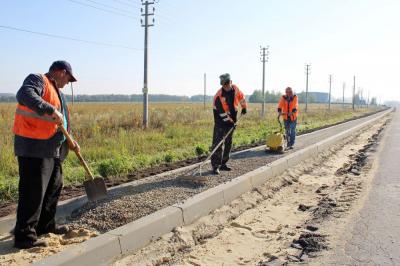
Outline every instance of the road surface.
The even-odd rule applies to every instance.
[[[339,239],[337,246],[333,248],[331,256],[326,256],[320,260],[321,264],[340,265],[400,265],[400,111],[394,113],[393,119],[386,132],[378,158],[377,168],[374,174],[374,178],[371,185],[363,205],[360,210],[355,213],[351,221],[346,227],[343,232],[345,237]]]

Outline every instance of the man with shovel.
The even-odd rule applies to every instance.
[[[218,175],[220,174],[220,170],[225,171],[229,171],[232,169],[226,165],[228,162],[232,145],[232,139],[233,133],[237,120],[238,106],[241,105],[241,115],[247,114],[247,105],[244,94],[239,89],[237,86],[232,84],[230,75],[227,73],[220,76],[220,83],[222,86],[218,91],[214,97],[213,106],[214,119],[213,144],[213,148],[215,147],[225,138],[223,145],[220,145],[211,158],[211,162],[213,170],[213,174]]]
[[[61,90],[67,83],[76,81],[69,63],[65,61],[55,61],[50,67],[49,72],[43,75],[39,74],[30,74],[24,81],[16,96],[18,102],[15,117],[13,131],[15,135],[14,144],[15,155],[17,156],[19,168],[19,194],[16,225],[14,230],[15,240],[15,247],[23,249],[47,246],[47,242],[43,240],[38,240],[38,236],[46,233],[63,234],[69,230],[67,226],[56,226],[55,219],[56,208],[62,188],[62,162],[66,157],[69,149],[80,151],[80,147],[75,141],[67,142],[63,134],[59,129],[58,125],[62,125],[69,130],[70,124],[68,107]]]

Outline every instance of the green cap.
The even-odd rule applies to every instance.
[[[226,83],[231,81],[231,78],[229,73],[225,73],[225,74],[220,75],[220,84],[222,85],[226,84]]]

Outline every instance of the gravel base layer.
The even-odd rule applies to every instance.
[[[104,200],[85,204],[84,206],[76,210],[68,217],[67,222],[72,228],[83,228],[96,231],[103,233],[121,226],[150,214],[156,211],[176,203],[182,202],[196,194],[231,180],[246,173],[268,164],[285,155],[266,152],[263,147],[258,149],[246,151],[240,153],[233,156],[228,164],[234,170],[227,172],[221,171],[221,175],[217,176],[211,175],[211,166],[208,164],[203,167],[203,176],[207,177],[208,181],[204,184],[200,185],[178,180],[177,177],[188,175],[192,171],[184,171],[170,175],[149,177],[132,183],[116,190],[110,191],[108,198]],[[295,150],[287,151],[285,154],[304,148],[373,118],[380,115],[379,113],[374,115],[356,120],[330,128],[303,135],[297,138]]]

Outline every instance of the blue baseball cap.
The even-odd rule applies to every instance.
[[[76,82],[77,80],[74,76],[73,74],[71,65],[66,61],[62,60],[58,60],[58,61],[53,62],[51,66],[50,67],[49,71],[60,70],[66,70],[66,71],[70,76],[70,82]]]

